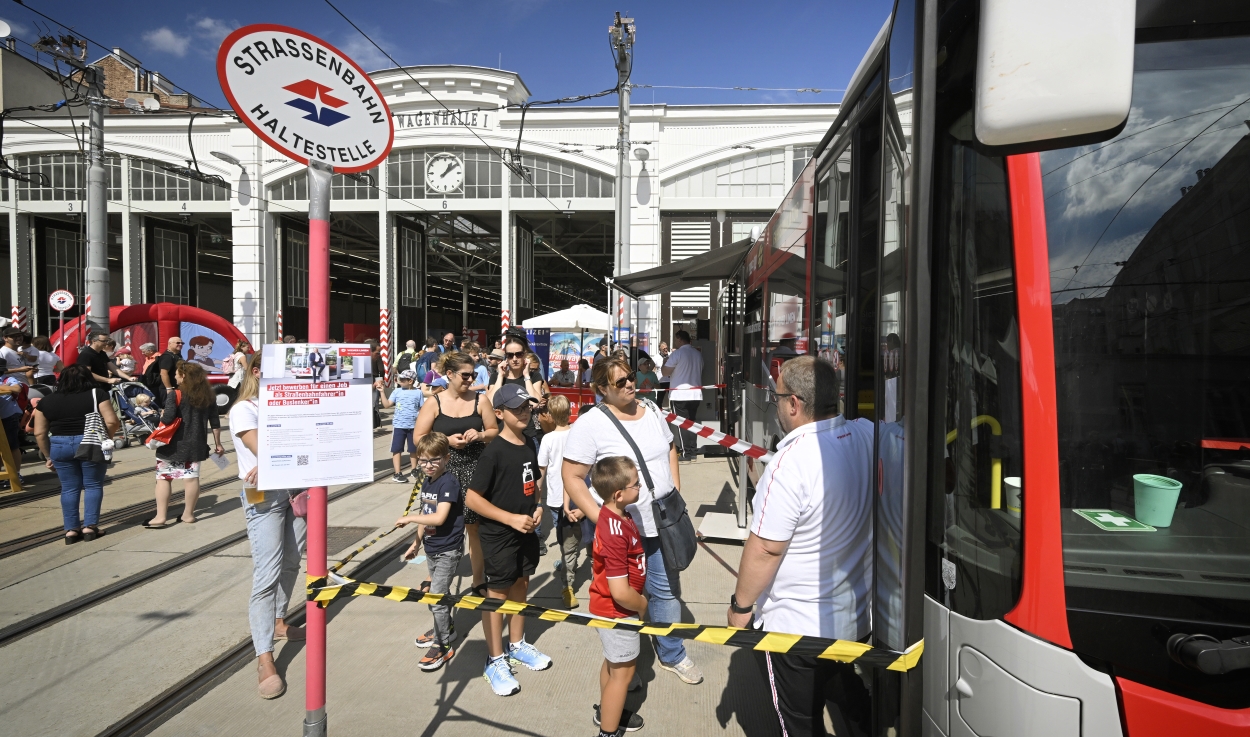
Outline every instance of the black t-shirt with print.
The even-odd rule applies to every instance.
[[[539,502],[538,483],[541,476],[536,453],[531,444],[515,445],[500,436],[486,446],[478,461],[469,487],[501,510],[510,513],[532,515]],[[492,538],[513,533],[513,528],[482,516],[480,526],[480,535],[484,538]]]
[[[422,514],[432,514],[436,512],[438,504],[442,502],[451,502],[451,508],[444,523],[426,533],[424,537],[424,546],[427,556],[452,550],[461,550],[464,532],[463,508],[459,483],[455,475],[449,472],[445,472],[437,479],[431,482],[427,477],[423,483],[420,495]]]

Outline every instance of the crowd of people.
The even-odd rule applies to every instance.
[[[563,359],[549,380],[522,331],[511,331],[489,350],[449,334],[420,348],[411,340],[387,368],[374,351],[375,395],[381,407],[392,409],[392,480],[419,486],[419,507],[395,523],[418,528],[405,559],[424,551],[428,576],[419,588],[437,594],[450,594],[467,552],[472,595],[525,603],[545,545],[544,526],[554,534],[556,576],[565,608],[578,609],[576,572],[591,564],[589,613],[602,618],[682,621],[681,563],[667,557],[656,516],[680,498],[682,461],[690,457],[694,442],[674,434],[654,400],[665,377],[673,410],[691,418],[698,409],[703,360],[683,330],[676,333],[672,353],[662,343],[656,359],[641,351],[602,350],[575,370]],[[761,495],[744,552],[726,620],[731,626],[862,641],[871,633],[867,589],[872,579],[872,425],[837,416],[838,377],[828,362],[797,355],[781,365],[772,398],[784,436],[758,484]],[[99,519],[108,458],[82,451],[98,435],[104,448],[124,424],[108,394],[118,383],[141,381],[151,393],[136,396],[135,409],[176,430],[155,453],[157,512],[144,526],[154,530],[195,523],[201,462],[224,453],[217,407],[204,365],[182,358],[183,340],[170,337],[163,353],[144,343],[141,364],[122,360],[108,335],[93,334],[73,365],[65,366],[42,340],[7,329],[1,350],[0,415],[11,445],[24,386],[37,379],[57,384],[32,413],[36,444],[60,481],[66,544],[102,536]],[[240,341],[228,363],[236,395],[228,415],[253,563],[249,616],[261,698],[278,698],[287,688],[273,661],[275,641],[303,639],[304,631],[284,621],[306,541],[306,489],[257,490],[260,355]],[[823,734],[826,702],[838,734],[864,734],[871,714],[867,688],[852,666],[810,657],[761,653],[761,661],[779,723],[787,734]],[[642,728],[643,718],[625,708],[627,693],[641,685],[636,672],[642,637],[627,630],[599,629],[603,658],[593,719],[603,737]],[[481,621],[488,651],[482,674],[494,694],[507,697],[521,691],[513,668],[547,671],[555,661],[526,640],[524,617],[484,611]],[[416,637],[422,671],[437,671],[456,655],[459,640],[450,606],[432,605],[433,627]],[[679,637],[653,637],[657,666],[689,685],[705,678]],[[578,407],[551,389],[589,388],[596,400]],[[173,480],[184,481],[184,507],[178,519],[169,514]],[[389,367],[394,386],[381,378]]]

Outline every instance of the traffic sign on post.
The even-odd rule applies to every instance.
[[[335,47],[303,31],[279,25],[259,24],[240,28],[229,35],[220,46],[217,62],[219,79],[226,96],[242,122],[277,151],[302,164],[319,161],[342,173],[366,171],[384,161],[392,146],[394,133],[390,112],[379,89],[363,69]]]
[[[52,309],[62,313],[71,309],[75,306],[75,299],[72,293],[67,290],[59,289],[51,293],[49,299],[49,304]]]
[[[329,339],[329,216],[332,173],[362,172],[384,163],[394,140],[393,121],[382,94],[364,70],[332,45],[303,31],[279,25],[259,24],[237,29],[222,42],[216,63],[222,89],[240,119],[260,138],[285,156],[308,166],[309,232],[308,281],[308,342],[325,344]],[[306,608],[306,714],[303,728],[305,737],[326,735],[326,612],[312,602]],[[312,577],[328,576],[326,543],[327,489],[321,486],[309,488],[307,515],[307,572]]]

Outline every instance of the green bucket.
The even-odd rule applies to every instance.
[[[1182,487],[1182,483],[1171,478],[1150,474],[1134,474],[1134,488],[1135,517],[1139,522],[1159,528],[1165,528],[1171,525]]]

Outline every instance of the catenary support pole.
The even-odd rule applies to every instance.
[[[619,276],[629,273],[630,247],[630,215],[632,202],[630,157],[630,79],[633,62],[632,50],[635,39],[635,26],[632,18],[622,18],[618,12],[609,31],[614,50],[618,80],[618,126],[616,196],[616,237],[613,276]],[[621,323],[619,314],[613,338],[619,338]],[[609,314],[612,314],[612,293],[616,290],[609,289]]]
[[[89,91],[89,144],[87,178],[87,265],[85,277],[86,304],[90,307],[86,318],[90,326],[87,332],[109,332],[110,282],[107,260],[107,174],[104,158],[104,71],[95,66],[85,69],[90,82]]]
[[[323,343],[329,340],[329,226],[332,168],[319,162],[311,162],[308,171],[309,212],[308,307],[308,339],[310,343]],[[327,733],[326,688],[326,610],[309,601],[306,607],[306,714],[303,731],[304,737],[324,737]],[[309,491],[307,518],[307,571],[310,576],[323,577],[327,575],[327,487],[311,487]]]

